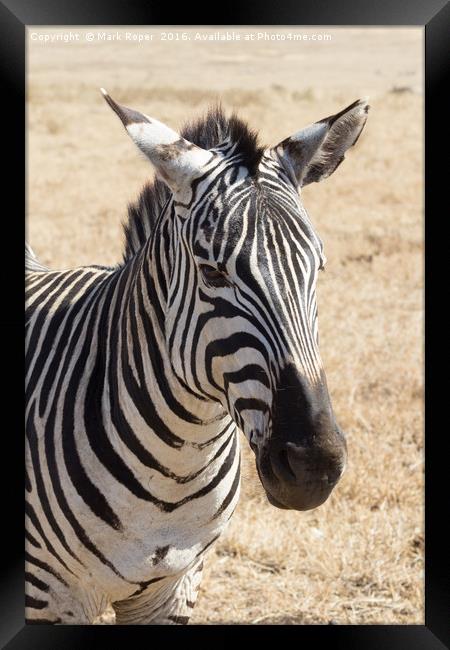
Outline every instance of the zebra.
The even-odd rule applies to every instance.
[[[189,123],[178,133],[150,116],[118,104],[103,88],[104,98],[157,173],[155,179],[145,184],[137,201],[128,208],[123,259],[114,267],[94,265],[55,271],[42,266],[30,248],[26,253],[26,622],[33,624],[93,624],[112,605],[118,624],[188,624],[201,582],[204,555],[225,529],[237,505],[240,483],[240,432],[244,434],[255,456],[256,468],[269,502],[277,508],[301,511],[316,508],[326,500],[344,472],[347,460],[346,438],[335,419],[318,345],[317,278],[325,263],[324,246],[301,202],[301,188],[332,175],[364,128],[369,108],[367,99],[359,99],[336,114],[313,123],[271,148],[260,145],[258,134],[235,114],[227,117],[220,104],[210,107],[205,116]]]

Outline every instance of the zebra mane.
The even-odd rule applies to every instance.
[[[182,137],[205,149],[210,149],[226,142],[236,146],[232,153],[241,155],[240,164],[244,165],[253,177],[256,173],[265,148],[258,143],[258,134],[252,129],[234,113],[229,118],[225,115],[219,103],[209,109],[206,115],[193,122],[185,124],[180,132]],[[146,183],[143,188],[137,201],[129,205],[127,221],[123,224],[125,239],[125,249],[123,255],[124,263],[128,261],[144,244],[150,235],[162,209],[170,196],[170,190],[158,177],[152,182]]]

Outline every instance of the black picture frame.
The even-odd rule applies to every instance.
[[[448,431],[436,414],[446,404],[435,388],[444,381],[438,367],[444,356],[446,339],[438,333],[441,318],[432,318],[432,306],[441,310],[442,294],[433,291],[435,278],[442,274],[438,265],[447,259],[443,238],[432,235],[447,216],[448,163],[440,163],[439,150],[449,151],[443,140],[448,128],[442,99],[448,86],[445,75],[449,52],[450,7],[445,0],[429,0],[425,2],[398,0],[372,2],[357,0],[335,3],[306,0],[302,2],[278,0],[269,7],[260,3],[243,5],[231,1],[224,5],[220,21],[194,6],[163,7],[152,1],[92,0],[88,3],[50,0],[0,0],[0,49],[3,170],[5,177],[2,194],[2,309],[0,315],[3,370],[3,424],[1,476],[3,480],[1,519],[0,645],[11,650],[26,648],[39,649],[118,647],[133,643],[137,634],[141,642],[155,643],[155,635],[167,642],[205,637],[216,646],[224,645],[237,635],[260,635],[261,626],[222,626],[219,633],[215,626],[195,626],[162,628],[106,626],[26,626],[24,620],[23,466],[24,450],[22,431],[23,359],[23,248],[26,162],[25,104],[26,56],[25,27],[31,25],[170,25],[177,18],[176,25],[223,25],[425,26],[425,208],[426,340],[444,342],[434,348],[427,345],[425,375],[427,389],[426,412],[426,516],[425,625],[331,626],[264,626],[263,631],[279,643],[292,636],[296,644],[326,644],[334,649],[394,650],[442,649],[450,646],[450,590],[449,549],[444,526],[448,517],[448,460],[441,450]]]

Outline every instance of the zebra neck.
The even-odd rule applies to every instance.
[[[180,383],[173,371],[167,350],[164,326],[164,313],[154,277],[154,270],[144,251],[124,268],[118,276],[115,291],[109,306],[108,330],[105,336],[107,343],[105,385],[103,396],[103,421],[113,420],[115,431],[128,447],[141,457],[146,457],[147,451],[162,453],[163,446],[179,450],[183,448],[187,452],[176,455],[183,473],[194,471],[215,455],[225,441],[235,430],[235,424],[218,403],[198,399]]]

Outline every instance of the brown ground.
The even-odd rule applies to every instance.
[[[372,108],[365,132],[338,171],[328,181],[304,189],[304,202],[325,244],[329,264],[318,285],[321,349],[335,411],[348,439],[349,465],[346,474],[326,505],[307,513],[277,511],[265,501],[245,440],[242,497],[230,527],[209,556],[193,623],[323,623],[356,624],[423,623],[423,423],[422,336],[423,321],[422,116],[422,29],[318,29],[300,31],[332,34],[332,42],[172,43],[157,41],[145,44],[87,42],[45,45],[29,41],[28,132],[28,239],[43,263],[59,268],[89,263],[114,263],[121,257],[121,226],[127,203],[135,198],[150,172],[97,90],[104,85],[115,99],[177,127],[219,97],[227,109],[236,108],[271,145],[303,126],[341,109],[360,96],[370,95]],[[28,29],[50,34],[56,30]]]

